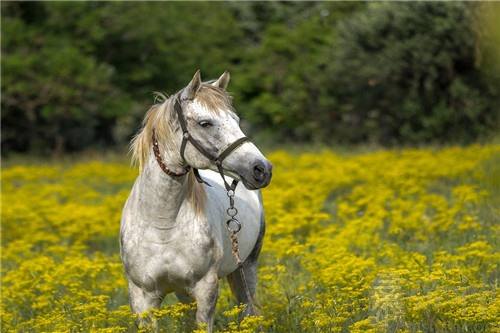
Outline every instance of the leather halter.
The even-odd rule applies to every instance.
[[[250,139],[246,136],[239,138],[222,151],[219,155],[215,156],[206,149],[203,146],[200,142],[191,136],[187,128],[187,124],[182,111],[181,103],[178,96],[176,95],[174,107],[183,135],[182,141],[180,149],[180,154],[185,164],[188,165],[184,155],[187,143],[191,143],[199,152],[212,162],[214,162],[224,182],[225,187],[227,191],[234,191],[238,183],[238,182],[235,178],[230,185],[226,181],[222,165],[223,160],[233,152],[237,148],[245,142],[250,141]],[[189,164],[183,173],[175,173],[168,169],[162,160],[159,152],[158,145],[155,137],[155,133],[153,128],[153,149],[157,161],[161,169],[168,175],[175,177],[183,176],[188,172],[190,168]],[[194,174],[198,182],[203,183],[210,186],[207,182],[202,179],[197,168],[193,168]]]

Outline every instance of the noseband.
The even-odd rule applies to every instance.
[[[232,183],[230,184],[226,181],[222,164],[223,160],[229,156],[233,151],[245,142],[250,141],[249,137],[243,136],[235,141],[226,148],[218,155],[214,155],[207,150],[203,146],[199,141],[192,137],[187,128],[187,123],[184,115],[179,97],[176,97],[174,107],[180,127],[183,133],[182,141],[180,149],[180,154],[184,162],[187,166],[184,172],[180,173],[175,173],[168,169],[162,159],[159,151],[158,142],[157,142],[154,129],[152,133],[153,139],[153,150],[157,161],[161,169],[168,175],[174,177],[179,177],[185,175],[191,167],[187,162],[184,156],[186,147],[188,142],[192,144],[199,152],[212,162],[214,162],[224,182],[225,187],[227,191],[234,191],[238,183],[238,180],[234,179]],[[203,183],[210,186],[207,182],[202,179],[197,168],[193,168],[193,172],[198,182]]]

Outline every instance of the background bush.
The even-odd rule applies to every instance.
[[[488,135],[498,129],[499,72],[494,37],[495,19],[500,7],[496,4],[446,3],[118,3],[111,2],[69,3],[47,2],[43,3],[2,3],[2,152],[20,151],[57,152],[77,150],[89,147],[123,145],[137,129],[154,91],[173,93],[187,83],[196,68],[200,68],[205,79],[214,78],[227,68],[234,75],[230,90],[235,97],[237,108],[247,122],[253,136],[272,137],[273,141],[344,143],[373,142],[384,144],[442,142],[469,142]],[[491,20],[483,19],[484,6]]]
[[[498,118],[498,76],[496,83],[488,82],[481,72],[481,59],[477,21],[479,12],[465,3],[452,3],[442,6],[438,4],[413,2],[409,3],[376,4],[341,24],[338,30],[339,38],[334,58],[335,62],[329,68],[329,87],[335,88],[330,92],[338,97],[338,109],[336,115],[341,125],[334,132],[342,135],[349,140],[359,141],[370,140],[386,143],[394,142],[463,141],[471,141],[485,131],[492,128]]]

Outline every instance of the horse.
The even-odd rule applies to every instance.
[[[231,75],[226,71],[216,80],[202,82],[199,69],[186,87],[169,97],[159,94],[159,98],[146,114],[142,127],[131,143],[132,161],[139,165],[139,172],[122,212],[120,232],[120,253],[128,283],[129,299],[132,312],[138,314],[160,307],[165,296],[173,292],[181,302],[196,302],[196,322],[207,326],[207,331],[212,332],[215,308],[218,296],[219,280],[226,277],[236,301],[246,306],[242,316],[253,315],[257,312],[253,303],[257,280],[257,264],[265,231],[263,203],[260,189],[268,185],[272,176],[272,165],[252,142],[243,134],[229,94],[226,89]],[[139,316],[139,325],[148,325],[145,319]],[[236,186],[239,180],[244,186]]]

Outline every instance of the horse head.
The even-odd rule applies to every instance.
[[[234,110],[231,97],[226,90],[231,75],[225,71],[216,81],[202,82],[200,72],[197,71],[188,85],[178,92],[176,98],[176,113],[178,126],[175,127],[174,132],[181,151],[181,156],[186,164],[196,169],[208,169],[228,175],[240,181],[249,189],[257,189],[265,187],[270,183],[272,175],[272,165],[263,155],[260,151],[244,134],[239,125],[239,119]]]

